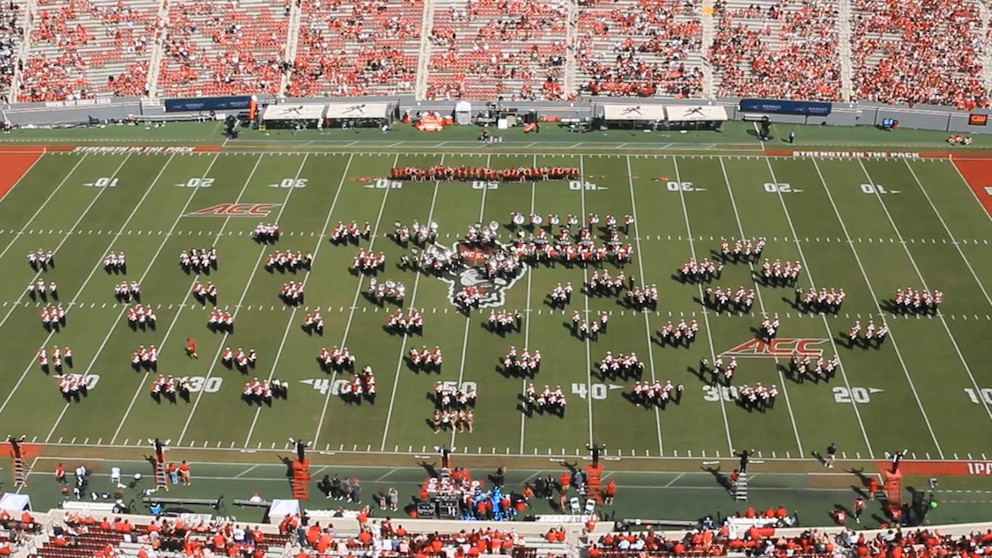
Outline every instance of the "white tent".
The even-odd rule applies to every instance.
[[[668,105],[665,107],[668,122],[723,122],[728,120],[728,116],[725,107],[721,105],[717,105],[713,106],[709,105],[698,106],[686,105]]]
[[[289,121],[302,120],[309,121],[322,119],[324,115],[325,105],[319,104],[282,104],[278,105],[269,105],[266,109],[262,117],[262,121]]]
[[[606,121],[663,121],[665,118],[665,113],[664,106],[656,104],[634,105],[636,104],[603,104],[603,116]]]
[[[339,102],[326,105],[326,117],[330,119],[388,119],[391,111],[391,105],[385,102],[373,103],[357,103]]]
[[[0,497],[0,509],[9,512],[15,512],[30,511],[31,509],[30,497],[24,494],[6,493]]]
[[[268,513],[270,520],[275,520],[280,521],[287,515],[295,516],[300,514],[300,504],[299,500],[293,499],[273,499]]]

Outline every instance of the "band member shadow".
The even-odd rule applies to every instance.
[[[550,294],[545,296],[543,301],[544,305],[554,310],[563,310],[567,307],[568,303],[565,298],[558,298],[554,297]]]
[[[854,349],[859,347],[866,351],[872,348],[877,349],[881,348],[881,341],[877,339],[873,340],[868,339],[861,336],[851,336],[849,332],[843,331],[838,331],[834,341],[839,345],[848,349]]]
[[[76,390],[71,391],[63,392],[63,397],[67,403],[79,403],[83,399],[88,397],[88,389],[85,384],[81,384]]]
[[[373,405],[375,404],[375,393],[363,392],[361,395],[353,392],[345,392],[343,391],[337,395],[346,405],[355,406],[360,406],[366,403]]]
[[[529,418],[533,418],[534,414],[534,406],[530,404],[529,400],[525,394],[518,394],[516,407],[525,417]]]
[[[633,392],[624,391],[621,396],[633,405],[646,411],[652,411],[656,409],[661,410],[665,410],[669,403],[679,404],[679,401],[674,398],[681,398],[681,392],[675,391],[677,395],[673,394],[673,398],[648,402]]]
[[[43,327],[47,333],[52,333],[57,332],[64,328],[66,324],[66,319],[63,317],[57,320],[53,320],[43,323]]]
[[[720,471],[720,469],[709,466],[705,467],[701,467],[702,470],[709,473],[713,476],[716,483],[723,489],[729,492],[732,491],[732,484],[729,477]]]
[[[158,404],[165,402],[175,405],[181,400],[186,403],[190,403],[191,402],[189,389],[180,387],[173,392],[165,392],[159,391],[155,392],[151,392],[151,398]]]
[[[755,339],[768,343],[769,343],[773,340],[774,336],[765,331],[751,325],[750,330],[753,335]]]
[[[531,368],[523,366],[517,366],[509,367],[499,364],[494,367],[495,371],[503,377],[509,379],[535,379],[540,368]]]
[[[819,378],[815,377],[807,378],[806,374],[800,372],[792,362],[789,366],[780,363],[776,363],[776,368],[778,372],[782,374],[782,376],[796,384],[801,384],[805,383],[806,379],[811,379],[815,385],[819,383]]]
[[[386,299],[375,296],[376,295],[372,293],[367,291],[363,292],[363,296],[366,300],[375,305],[381,308],[384,308],[386,304]]]

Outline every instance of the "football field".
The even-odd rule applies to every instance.
[[[719,458],[749,448],[765,459],[805,459],[835,441],[843,458],[869,460],[906,448],[919,460],[984,460],[992,445],[992,245],[992,222],[981,202],[992,179],[992,161],[971,160],[698,154],[579,154],[536,146],[529,150],[319,151],[100,152],[11,150],[3,153],[5,194],[0,211],[0,345],[6,360],[0,378],[0,419],[4,434],[25,434],[31,442],[99,448],[140,446],[151,436],[171,441],[171,447],[228,450],[286,450],[289,437],[311,440],[318,451],[418,455],[438,444],[478,456],[583,456],[590,441],[608,444],[607,455],[622,458]],[[453,305],[448,281],[397,266],[410,249],[393,240],[394,222],[438,223],[438,245],[451,250],[473,225],[493,226],[503,244],[513,241],[512,213],[562,216],[633,216],[633,224],[618,233],[634,254],[622,271],[641,285],[657,285],[658,307],[643,312],[626,305],[624,296],[586,296],[581,290],[598,267],[535,265],[504,285],[484,285],[499,292],[502,309],[523,313],[520,329],[501,335],[488,330],[489,307],[463,314]],[[727,261],[718,279],[698,284],[676,281],[678,268],[691,258],[720,260],[720,240],[760,238],[767,240],[762,257],[802,265],[796,288],[845,289],[846,298],[836,315],[802,311],[794,302],[795,287],[770,286],[754,279],[762,264]],[[581,179],[528,182],[419,182],[384,180],[391,168],[435,165],[501,168],[561,166],[578,167]],[[376,305],[365,296],[371,277],[349,272],[359,249],[385,253],[386,262],[376,279],[406,285],[404,307],[423,311],[423,335],[393,335],[383,329],[396,304]],[[598,365],[607,352],[639,355],[644,380],[685,386],[677,402],[649,409],[631,402],[633,380],[600,375]],[[437,382],[478,391],[473,432],[433,432],[433,395]],[[321,348],[348,347],[360,367],[373,367],[377,393],[374,401],[348,402],[340,394],[351,373],[325,373],[316,360]],[[76,401],[63,398],[55,370],[43,371],[36,353],[70,346],[74,359],[61,373],[82,375],[89,389]],[[568,401],[564,416],[521,412],[522,395],[531,380],[537,389],[560,386]],[[128,304],[114,299],[114,286],[122,281],[141,283],[141,304],[155,310],[156,327],[129,328]],[[890,302],[898,289],[941,291],[944,299],[936,314],[894,313]],[[703,304],[707,288],[756,289],[751,312],[718,311]],[[802,381],[788,367],[795,353],[841,361],[832,379]],[[542,352],[540,371],[530,380],[502,371],[501,359],[511,347]],[[206,327],[213,304],[196,301],[191,287],[209,281],[218,289],[216,307],[234,318],[234,333],[213,332]],[[244,402],[241,389],[254,378],[288,382],[288,398],[261,404]],[[889,324],[890,334],[881,347],[848,346],[847,330],[857,321]],[[155,400],[150,385],[158,374],[190,378],[190,400]],[[681,320],[699,323],[697,338],[688,348],[659,344],[656,330]],[[207,274],[185,273],[178,262],[182,250],[217,249],[218,267]],[[268,255],[287,250],[313,254],[313,266],[293,273],[266,270]],[[445,361],[439,373],[416,371],[404,360],[411,347],[440,347]],[[771,409],[758,410],[739,404],[740,386],[776,385],[779,395]],[[699,364],[720,357],[740,362],[731,387],[715,385]],[[608,331],[591,340],[573,336],[570,319],[576,310],[583,320],[609,313]],[[356,244],[334,245],[328,238],[338,223],[370,224],[371,234]],[[257,350],[257,364],[244,374],[220,363],[226,347]],[[65,327],[48,332],[38,318],[43,307],[60,304],[66,310]],[[153,345],[159,349],[157,372],[131,367],[132,352]],[[251,233],[260,222],[280,224],[281,236],[274,245],[255,243]],[[291,280],[305,286],[305,302],[292,307],[279,299],[280,287]],[[762,318],[777,316],[781,324],[773,344],[754,341]],[[58,284],[58,301],[31,296],[24,287],[40,279]],[[39,249],[55,253],[55,267],[35,272],[25,255]],[[576,290],[564,309],[549,305],[549,292],[568,281]],[[105,271],[103,258],[112,252],[127,254],[126,274]],[[303,332],[304,317],[318,309],[326,323],[322,335]],[[186,356],[186,338],[197,340],[198,359]],[[479,275],[470,269],[453,280],[464,285]],[[597,225],[592,232],[600,244],[606,231]],[[615,276],[621,269],[609,263],[602,267]]]

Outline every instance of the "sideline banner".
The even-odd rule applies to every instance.
[[[165,112],[200,111],[248,110],[251,99],[251,96],[232,96],[230,97],[210,97],[179,99],[165,99],[164,104]]]
[[[738,109],[742,112],[752,112],[776,114],[804,115],[817,116],[826,116],[830,114],[832,109],[832,104],[827,102],[779,100],[758,99],[741,99]]]

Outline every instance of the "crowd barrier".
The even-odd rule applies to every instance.
[[[754,121],[766,117],[773,123],[801,125],[856,126],[882,126],[883,121],[894,119],[903,128],[974,134],[992,133],[987,123],[992,110],[959,111],[951,107],[931,106],[886,105],[874,103],[830,103],[767,99],[723,99],[705,100],[650,98],[635,101],[641,105],[697,106],[720,105],[725,107],[730,121]],[[244,106],[247,96],[225,98],[210,98],[210,109],[195,110],[204,99],[184,99],[150,100],[134,97],[109,98],[45,103],[22,103],[6,105],[0,111],[5,120],[16,126],[66,126],[86,123],[92,120],[123,120],[129,117],[139,117],[149,121],[207,118],[211,112],[235,111]],[[610,104],[609,97],[590,97],[572,102],[522,101],[508,104],[520,111],[537,110],[541,115],[565,119],[592,117],[597,105]],[[354,103],[398,103],[400,111],[434,111],[451,115],[457,101],[419,101],[411,96],[394,97],[353,97]],[[316,104],[331,102],[329,98],[306,98],[278,99],[272,96],[258,95],[259,105],[275,103]],[[631,99],[612,99],[613,103],[625,101],[629,105]],[[177,110],[185,107],[192,110]]]

